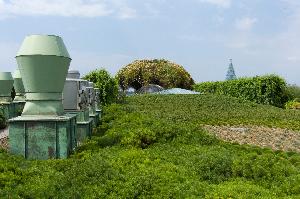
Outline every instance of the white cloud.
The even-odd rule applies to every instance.
[[[236,29],[243,31],[247,31],[252,29],[253,25],[257,22],[257,19],[256,18],[244,17],[245,18],[238,19],[236,20],[235,25]]]
[[[231,0],[199,0],[200,2],[207,3],[215,5],[219,7],[225,8],[229,8],[231,5]]]
[[[9,1],[0,0],[0,18],[4,18],[18,16],[46,16],[79,17],[89,17],[114,16],[118,16],[123,19],[132,18],[136,16],[136,11],[132,8],[127,7],[129,6],[124,6],[124,4],[120,7],[121,4],[115,3],[117,1],[99,0],[42,0],[7,0]]]
[[[119,18],[123,19],[127,19],[136,18],[137,15],[137,11],[136,10],[126,6],[120,8]]]

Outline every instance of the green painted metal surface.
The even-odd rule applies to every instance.
[[[100,114],[98,113],[93,114],[91,115],[90,113],[90,117],[93,121],[93,127],[97,127],[99,125],[100,121]]]
[[[0,72],[0,102],[11,102],[12,100],[11,96],[11,92],[12,90],[14,81],[10,72]]]
[[[26,102],[21,116],[13,118],[9,120],[9,149],[11,153],[21,155],[29,159],[66,158],[77,145],[77,123],[75,115],[65,115],[62,104],[62,92],[67,73],[71,60],[62,40],[60,37],[51,35],[32,35],[25,38],[16,57],[16,58],[26,94]]]
[[[71,60],[66,48],[61,38],[53,35],[32,35],[26,37],[22,44],[20,49],[16,57],[21,76],[22,76],[24,86],[26,94],[26,103],[22,115],[51,115],[56,116],[63,115],[62,96],[62,92],[67,73]]]
[[[9,139],[9,149],[11,153],[21,155],[28,159],[39,159],[62,158],[67,158],[76,146],[77,143],[76,138],[76,116],[62,116],[55,118],[56,117],[43,118],[39,120],[35,117],[20,117],[14,118],[10,120]]]
[[[54,35],[30,35],[25,38],[22,45],[17,54],[17,58],[18,56],[29,55],[51,55],[65,57],[70,58],[70,56],[67,50],[61,37]]]
[[[77,136],[76,134],[77,145],[81,145],[84,140],[88,138],[91,138],[93,126],[93,121],[92,119],[88,119],[90,120],[86,122],[77,122]]]
[[[92,118],[90,118],[89,113],[89,109],[85,108],[87,109],[82,110],[72,111],[67,111],[66,113],[69,115],[75,116],[76,117],[77,127],[76,135],[77,145],[80,145],[85,139],[90,138],[92,133],[93,123],[94,122]]]
[[[25,90],[22,79],[21,75],[19,70],[18,69],[14,72],[13,76],[14,80],[14,84],[13,85],[16,93],[15,97],[13,101],[16,102],[25,102]]]
[[[66,113],[76,115],[77,119],[77,122],[85,122],[89,121],[89,109],[85,108],[87,109],[79,110],[73,111],[75,110],[70,111],[66,111]]]

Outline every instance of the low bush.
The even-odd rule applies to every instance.
[[[297,101],[295,100],[291,100],[287,102],[286,101],[285,108],[288,109],[300,109],[300,103],[297,99]]]

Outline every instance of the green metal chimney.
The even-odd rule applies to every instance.
[[[15,96],[14,101],[13,99],[14,108],[14,112],[15,110],[14,116],[20,116],[23,111],[23,110],[25,103],[25,90],[22,79],[20,72],[18,69],[16,69],[13,75],[14,81]]]
[[[26,102],[21,116],[10,120],[9,133],[9,149],[11,153],[23,155],[25,158],[32,159],[66,158],[76,146],[76,117],[67,115],[64,112],[62,102],[62,93],[67,73],[71,60],[66,48],[61,38],[54,35],[30,35],[25,38],[17,54],[16,58],[18,66],[23,82],[26,94]]]
[[[23,79],[26,95],[26,103],[22,115],[54,115],[56,116],[63,115],[62,96],[62,92],[67,73],[71,60],[71,59],[61,38],[53,35],[33,35],[26,37],[16,57],[20,72]]]
[[[0,109],[2,113],[7,120],[15,116],[14,113],[14,106],[12,103],[11,93],[13,86],[14,81],[10,72],[0,72]]]
[[[13,86],[14,81],[12,76],[10,72],[0,72],[0,103],[3,102],[12,102],[11,93]]]

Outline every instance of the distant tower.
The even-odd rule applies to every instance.
[[[232,59],[230,59],[229,67],[226,75],[226,80],[232,80],[236,79],[236,77],[232,62]]]

